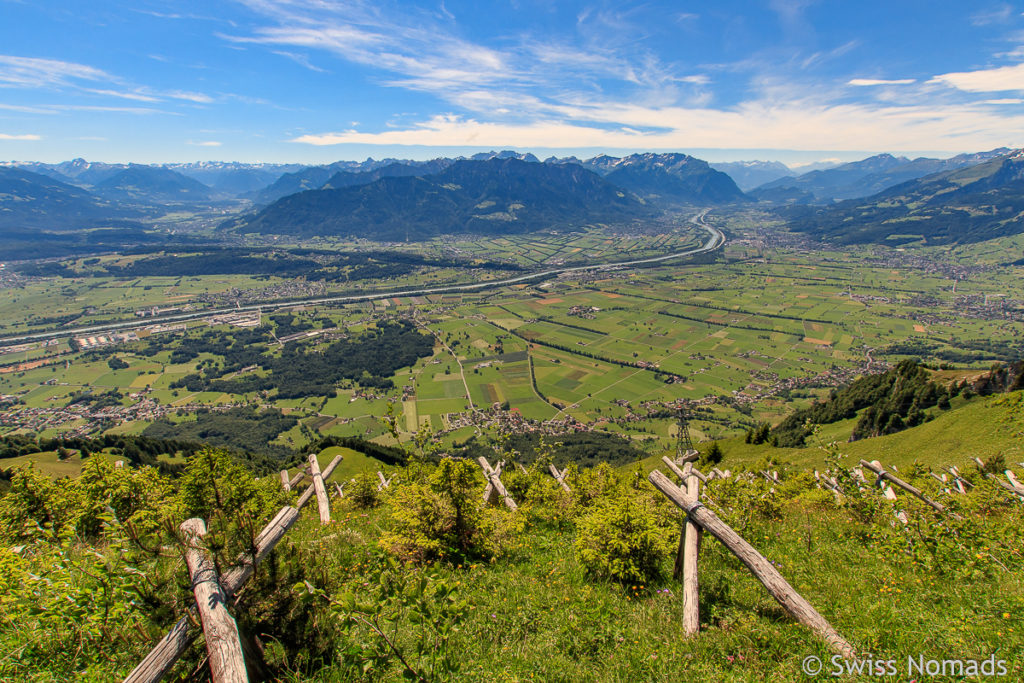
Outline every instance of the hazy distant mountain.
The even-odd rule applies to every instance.
[[[778,203],[823,203],[869,196],[904,182],[939,172],[970,166],[1007,153],[1008,149],[1004,148],[988,152],[960,155],[947,159],[919,158],[912,160],[887,154],[877,155],[860,161],[843,164],[827,170],[814,171],[792,178],[781,178],[765,184],[753,190],[750,194],[760,200]]]
[[[22,163],[18,163],[6,163],[2,166],[12,168],[18,168],[25,171],[45,176],[65,184],[72,185],[76,184],[75,179],[61,173],[52,167],[52,165],[35,162],[26,162]]]
[[[220,193],[236,196],[261,189],[270,185],[284,174],[298,171],[306,166],[299,164],[284,164],[225,162],[194,162],[188,163],[161,164],[162,166],[198,181]]]
[[[334,189],[368,184],[383,177],[401,177],[430,175],[442,171],[454,162],[448,159],[436,159],[431,161],[413,165],[395,162],[371,171],[358,172],[340,171],[332,176],[319,189]]]
[[[521,153],[511,150],[505,150],[498,152],[493,151],[482,153],[478,153],[471,156],[469,160],[482,161],[493,159],[516,159],[533,163],[539,163],[539,159],[531,153]]]
[[[895,244],[924,239],[928,244],[969,243],[1024,232],[1024,150],[1019,150],[981,163],[935,174],[909,181],[867,198],[847,200],[826,208],[794,207],[782,211],[792,229],[843,243],[873,242]]]
[[[186,203],[206,201],[216,198],[216,194],[208,187],[198,181],[166,168],[132,164],[126,168],[97,183],[93,187],[95,193],[105,198],[122,202],[149,203]]]
[[[709,164],[713,169],[725,173],[731,177],[739,188],[744,192],[777,179],[796,175],[790,168],[778,161],[758,161],[717,162]]]
[[[880,172],[872,173],[837,191],[833,197],[838,200],[866,197],[902,183],[936,173],[972,166],[1011,152],[1007,147],[985,152],[960,155],[946,159],[918,158]]]
[[[361,186],[309,191],[284,197],[254,216],[227,225],[240,231],[279,234],[357,236],[380,240],[419,240],[437,235],[462,233],[505,234],[547,229],[572,229],[588,224],[624,222],[652,214],[650,207],[591,172],[575,164],[555,165],[496,158],[485,161],[460,160],[439,173],[423,176],[385,177]]]
[[[7,232],[11,230],[37,230],[70,231],[99,225],[135,214],[101,199],[82,189],[40,174],[13,167],[0,167],[0,227]]]
[[[329,165],[331,166],[316,166],[306,167],[299,170],[281,175],[277,180],[262,189],[245,194],[246,198],[251,198],[256,204],[269,204],[283,197],[296,193],[320,188],[332,175],[344,169],[340,166]]]
[[[583,166],[604,176],[607,181],[645,198],[666,203],[720,204],[747,200],[743,193],[727,174],[714,170],[707,162],[684,154],[674,153],[663,154],[645,153],[618,158],[601,155],[583,162]]]
[[[814,171],[831,169],[844,163],[836,159],[831,159],[827,160],[823,160],[807,163],[803,163],[788,165],[793,175],[798,176]]]
[[[752,191],[750,195],[760,200],[778,201],[779,190],[786,190],[782,194],[799,197],[800,203],[830,203],[836,195],[865,177],[909,162],[905,157],[895,157],[890,154],[881,154],[858,161],[842,164],[831,169],[811,171],[796,177],[781,178],[765,184]]]

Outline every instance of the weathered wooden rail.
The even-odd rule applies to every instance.
[[[266,525],[253,542],[253,548],[236,559],[235,566],[220,577],[220,585],[226,600],[230,599],[254,573],[256,567],[272,550],[299,518],[300,510],[307,505],[314,495],[314,487],[309,485],[299,498],[295,506],[286,506],[280,509],[273,519]],[[162,679],[201,632],[194,626],[189,616],[183,616],[169,631],[134,670],[124,679],[124,683],[154,683]],[[338,454],[323,471],[322,477],[329,478],[343,457]]]
[[[572,493],[565,479],[568,468],[564,468],[560,472],[554,464],[549,464],[549,471],[563,489],[567,492]]]
[[[836,652],[846,658],[854,657],[856,652],[852,645],[847,641],[801,596],[792,587],[771,563],[708,508],[677,486],[662,472],[655,470],[648,475],[651,483],[675,504],[687,513],[687,519],[711,534],[726,546],[748,569],[789,614],[820,636]]]
[[[180,526],[186,545],[185,556],[202,625],[212,679],[216,683],[239,683],[248,681],[241,641],[235,620],[226,607],[226,598],[213,562],[200,543],[208,531],[204,520],[192,517]]]
[[[497,504],[499,497],[509,509],[514,511],[518,509],[517,505],[510,495],[501,481],[500,476],[504,463],[500,461],[495,468],[491,467],[485,457],[479,456],[478,462],[483,470],[486,478],[488,482],[488,486],[484,493],[484,501],[490,504]]]

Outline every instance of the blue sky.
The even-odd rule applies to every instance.
[[[682,150],[710,160],[766,158],[798,163],[826,158],[853,159],[878,151],[938,155],[1024,144],[1024,3],[846,0],[567,2],[526,0],[418,2],[319,0],[164,1],[0,0],[0,160],[58,161],[80,156],[91,160],[153,162],[211,160],[324,162],[370,156],[420,158],[511,148],[547,155]]]

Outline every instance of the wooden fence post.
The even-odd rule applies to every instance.
[[[560,472],[554,465],[549,463],[549,470],[552,475],[566,492],[571,492],[569,487],[564,479],[567,471],[567,467]]]
[[[676,505],[686,511],[688,518],[721,541],[751,572],[789,614],[823,638],[833,650],[846,658],[853,658],[856,653],[853,647],[803,598],[789,584],[773,565],[708,508],[682,491],[657,469],[649,474],[649,480]]]
[[[1004,473],[1007,479],[1013,487],[1015,489],[1019,492],[1024,493],[1024,486],[1017,479],[1013,471],[1009,469],[1005,469]]]
[[[690,519],[688,515],[681,532],[676,564],[676,579],[682,579],[683,587],[683,629],[686,636],[695,635],[699,629],[699,593],[698,560],[702,529]],[[700,481],[693,473],[692,460],[684,465],[683,472],[685,476],[683,480],[688,497],[693,500],[700,500]]]
[[[675,459],[675,463],[681,467],[687,463],[696,462],[699,458],[699,452],[694,449],[689,449],[681,456]]]
[[[288,492],[292,491],[291,490],[290,480],[288,475],[287,470],[280,470],[280,476],[281,484],[284,491]]]
[[[923,492],[908,483],[886,471],[877,460],[870,463],[861,459],[860,464],[874,472],[879,477],[876,483],[886,480],[898,486],[909,493],[913,495],[940,513],[946,513],[945,506],[926,497]],[[950,513],[954,517],[959,519],[961,517],[954,513]]]
[[[498,470],[492,469],[486,459],[482,455],[477,459],[481,466],[490,485],[490,495],[485,490],[485,499],[489,502],[496,497],[501,497],[508,508],[514,511],[517,510],[517,505],[507,491],[500,479],[500,472],[502,464],[498,463]]]
[[[191,518],[183,523],[180,528],[185,537],[187,548],[185,556],[203,629],[212,679],[216,683],[248,682],[242,648],[236,622],[226,608],[226,597],[222,589],[213,563],[199,543],[207,531],[205,522],[198,518]]]
[[[264,559],[299,518],[300,511],[312,498],[314,491],[311,485],[302,494],[294,507],[284,506],[256,537],[252,551],[241,554],[236,560],[235,566],[222,577],[221,587],[228,598],[236,593],[254,573],[256,565]],[[155,683],[163,678],[198,635],[189,618],[184,615],[154,647],[146,657],[124,678],[124,683]],[[343,457],[338,454],[323,471],[323,478],[329,478]]]
[[[330,506],[329,499],[319,465],[316,453],[310,454],[309,459],[312,482],[312,486],[315,492],[321,524],[325,525],[330,522]]]

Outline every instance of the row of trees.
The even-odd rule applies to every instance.
[[[769,443],[783,447],[802,447],[814,424],[828,424],[855,417],[860,411],[864,410],[854,429],[852,439],[857,439],[891,433],[919,424],[928,419],[925,410],[937,406],[942,410],[950,407],[950,398],[968,389],[965,383],[948,386],[933,382],[927,369],[914,360],[904,360],[886,372],[859,378],[845,388],[834,390],[826,401],[815,403],[807,408],[794,412],[773,429],[769,435],[765,424],[749,434],[749,443]]]
[[[286,345],[278,355],[269,355],[266,345],[244,345],[239,340],[239,334],[231,345],[215,351],[224,357],[224,366],[208,366],[204,372],[191,374],[172,384],[172,388],[184,387],[191,391],[216,391],[238,394],[277,389],[278,398],[297,398],[333,395],[338,383],[346,379],[367,387],[389,389],[394,386],[390,377],[400,368],[413,365],[418,359],[432,355],[434,338],[422,333],[409,321],[382,322],[378,327],[351,338],[338,340],[321,348],[299,343]],[[221,379],[225,375],[254,365],[259,366],[267,374],[249,374],[230,379]],[[189,344],[195,351],[208,349],[202,344]]]

